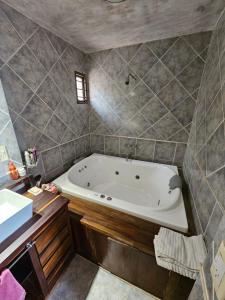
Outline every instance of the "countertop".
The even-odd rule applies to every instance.
[[[0,271],[4,269],[9,264],[25,249],[27,243],[31,241],[37,234],[37,233],[42,231],[48,221],[49,222],[56,215],[59,210],[68,204],[68,199],[64,198],[60,194],[56,195],[46,191],[43,191],[40,195],[34,196],[27,192],[23,195],[33,200],[33,217],[27,222],[19,228],[16,231],[0,244]]]

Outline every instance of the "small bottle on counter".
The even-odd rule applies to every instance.
[[[9,161],[8,168],[9,172],[9,176],[10,176],[12,180],[16,180],[19,179],[20,176],[18,171],[15,165],[12,161]]]
[[[30,156],[28,152],[29,151],[25,151],[24,153],[26,165],[29,166],[31,165]]]
[[[23,166],[19,168],[18,169],[18,170],[20,177],[24,177],[26,174],[26,170],[24,166]]]

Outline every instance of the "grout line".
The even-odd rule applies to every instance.
[[[156,57],[163,65],[169,72],[172,76],[172,79],[160,90],[163,90],[167,86],[169,85],[171,81],[175,79],[178,83],[179,85],[183,87],[189,97],[193,98],[192,94],[188,91],[186,89],[180,82],[177,78],[177,77],[185,68],[189,66],[190,63],[196,59],[196,55],[192,60],[192,61],[183,68],[180,72],[180,73],[175,76],[174,75],[164,64],[161,60],[154,52],[151,48],[147,46],[152,52]],[[183,129],[188,135],[189,137],[189,134],[184,126],[179,122],[170,109],[168,110],[168,109],[165,105],[165,104],[160,101],[160,102],[167,110],[172,113],[173,116],[178,123],[181,127],[180,130]],[[146,86],[152,91],[154,96],[157,96],[158,99],[161,100],[158,97],[156,93],[154,93],[151,89],[143,80],[143,78],[140,78],[137,74],[139,81],[136,86],[135,85],[132,90],[139,84],[144,82],[145,86]],[[141,112],[143,109],[143,107],[139,109],[136,114],[131,117],[128,121],[132,120],[138,113],[139,113],[143,114]],[[142,44],[138,49],[133,57],[137,55],[137,52],[146,44]],[[123,59],[128,67],[130,67],[130,63],[132,60],[132,59],[127,62]],[[114,107],[114,109],[109,106],[114,113],[115,113],[114,110],[115,108],[121,105],[122,104],[118,104],[118,106]],[[175,40],[175,42],[168,48],[171,48],[179,39],[179,38]],[[98,62],[97,63],[103,70],[105,74],[105,71]],[[147,128],[146,131],[152,127],[152,125]],[[145,104],[147,106],[151,99]],[[122,55],[118,54],[118,51],[114,51],[120,56]],[[128,95],[125,95],[126,99],[128,99]],[[188,97],[187,95],[187,97],[181,102],[185,101]],[[123,126],[123,125],[118,129],[119,131]],[[155,62],[152,67],[157,63],[158,62]],[[140,135],[144,134],[144,132],[143,131]],[[120,118],[117,114],[116,112],[116,115]],[[107,72],[106,75],[108,76]],[[162,55],[161,59],[163,57]],[[146,75],[148,73],[147,71]],[[180,103],[176,104],[179,105],[179,104]],[[150,72],[151,68],[149,71]]]
[[[208,176],[206,175],[199,164],[198,160],[194,157],[192,155],[192,157],[197,165],[199,169],[201,177],[202,177],[202,180],[206,180],[204,181],[208,184],[207,185],[212,193],[215,199],[215,200],[219,206],[222,211],[224,210],[224,209],[221,204],[219,200],[217,198],[213,189],[212,190],[210,183],[209,185],[208,177],[209,177],[213,174],[211,174]],[[213,172],[215,173],[219,170],[223,168],[225,165],[221,167],[217,170]]]
[[[224,122],[224,120],[221,120],[218,124],[216,128],[214,129],[212,133],[210,133],[210,135],[205,140],[204,144],[201,145],[198,150],[196,150],[195,156],[197,156],[204,147],[207,146],[207,145],[209,141],[213,136],[218,129]],[[196,133],[196,138],[197,136],[197,131]],[[205,129],[206,131],[206,127],[205,125]],[[202,124],[201,122],[200,127]],[[206,133],[205,134],[206,136]]]
[[[222,19],[222,18],[225,13],[225,7],[220,14],[220,15],[216,23],[215,28],[217,28],[218,23],[219,25],[220,19]]]
[[[143,138],[131,136],[114,135],[113,133],[112,135],[106,134],[100,134],[92,132],[92,133],[89,134],[91,135],[106,136],[106,137],[108,136],[109,137],[124,138],[132,139],[145,140],[156,142],[162,142],[176,144],[182,144],[187,145],[187,143],[185,142],[170,141],[166,140],[152,139],[147,138]]]
[[[191,192],[192,199],[193,201],[192,202],[195,210],[195,214],[197,217],[198,223],[200,224],[198,224],[200,228],[202,234],[203,234],[203,230],[202,226],[198,212],[195,201],[192,191],[190,187],[191,186],[189,181],[187,177],[186,176],[186,180],[188,183],[188,187],[190,194]]]
[[[12,124],[10,116],[9,118],[10,118],[1,129],[0,132],[0,134],[2,134],[6,128],[7,128],[11,121]]]
[[[175,161],[176,154],[177,150],[177,145],[178,147],[177,143],[175,146],[173,158],[172,163],[176,162]]]
[[[206,235],[206,233],[208,229],[208,228],[210,225],[213,215],[213,214],[215,210],[216,204],[217,206],[217,201],[215,201],[215,203],[213,207],[212,211],[208,220],[208,223],[207,224],[204,232],[203,235]],[[220,212],[225,213],[223,211]]]
[[[21,39],[22,43],[15,51],[8,59],[4,61],[4,65],[7,65],[12,58],[26,45],[27,45],[27,41],[39,30],[39,28],[35,29],[33,33],[25,40],[22,39],[22,38],[15,28],[11,22],[10,20],[10,24],[11,23],[13,28]]]
[[[140,44],[134,55],[131,57],[129,61],[125,61],[127,60],[119,53],[118,48],[114,48],[110,50],[115,50],[113,51],[117,53],[115,54],[118,54],[121,59],[127,64],[125,65],[129,65],[129,64],[137,54],[139,51],[139,49],[143,47],[144,43],[140,43]],[[139,44],[133,44],[135,45],[126,46],[118,47],[121,48],[128,47],[137,45]]]
[[[20,115],[22,117],[21,115],[30,102],[33,97],[36,96],[46,105],[47,105],[50,110],[54,113],[58,105],[53,112],[52,108],[38,95],[37,96],[37,92],[41,85],[43,84],[47,77],[50,77],[56,87],[59,89],[59,88],[54,80],[51,76],[50,74],[52,70],[55,66],[58,63],[59,59],[55,61],[55,62],[43,78],[39,85],[34,89],[29,86],[20,76],[20,75],[15,72],[9,65],[7,65],[16,75],[17,76],[22,80],[24,84],[30,88],[33,93],[31,97],[24,106],[20,113],[17,113],[17,117],[14,121],[14,124]],[[68,100],[63,91],[61,89],[60,91],[63,96],[67,101],[68,103]],[[70,125],[65,124],[65,123],[57,114],[57,116],[63,123],[65,125],[68,127]],[[32,53],[38,61],[39,63],[39,60],[30,48],[28,47]],[[62,56],[66,50],[68,48],[66,47],[63,51],[60,56]],[[32,124],[35,128],[37,127]],[[72,107],[71,105],[72,109],[75,109]],[[48,136],[50,139],[52,138]],[[72,132],[74,133],[73,129]],[[38,129],[39,131],[41,130],[39,129]],[[42,66],[44,67],[43,64]],[[42,131],[41,133],[43,134]],[[61,103],[60,101],[59,103]],[[63,102],[63,99],[62,100]]]
[[[66,144],[74,141],[74,142],[78,140],[79,139],[80,139],[89,135],[90,134],[86,134],[84,135],[83,135],[74,139],[73,139],[69,141],[63,142],[65,143],[57,144],[56,146],[50,147],[46,149],[39,152],[40,154],[41,152],[41,154],[53,149],[58,147],[59,148],[64,145]]]
[[[218,63],[219,68],[220,84],[220,90],[222,95],[222,70],[220,51],[220,47],[218,33],[218,29],[216,29],[216,33],[215,31],[216,37],[217,49],[219,62]],[[224,117],[225,119],[225,110],[224,105],[225,107],[224,101],[222,101],[223,119]]]
[[[216,173],[221,170],[225,167],[225,164],[222,165],[217,169],[207,174],[206,173],[206,178],[208,178]]]
[[[208,109],[205,108],[205,112],[206,116],[208,112],[209,112],[213,105],[218,95],[221,94],[221,89],[220,87],[216,94],[212,99],[211,103],[210,104],[208,107]],[[223,110],[223,106],[222,104],[222,108]]]
[[[153,156],[153,160],[155,160],[156,147],[156,143],[158,142],[154,141],[154,145]]]

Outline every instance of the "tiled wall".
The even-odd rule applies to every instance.
[[[90,122],[91,142],[91,148],[93,152],[99,152],[114,155],[119,155],[123,156],[129,154],[139,159],[152,160],[167,163],[182,164],[196,102],[197,95],[211,34],[210,32],[206,32],[175,38],[149,42],[140,45],[136,45],[98,52],[89,55],[89,71],[91,106]],[[135,74],[136,80],[130,78],[130,86],[124,84],[129,73]]]
[[[22,162],[19,148],[11,119],[9,113],[8,107],[6,101],[4,92],[2,87],[1,80],[0,83],[0,145],[4,145],[7,147],[7,151],[10,158],[16,163],[21,164]],[[8,160],[2,161],[0,161],[0,182],[5,179],[2,178],[5,177],[8,170]]]
[[[190,191],[190,197],[198,233],[203,233],[206,240],[207,247],[209,252],[205,263],[204,268],[207,280],[207,285],[209,292],[209,298],[213,300],[210,273],[210,266],[212,261],[213,253],[217,251],[219,244],[225,237],[225,215],[224,211],[225,207],[225,130],[224,126],[225,116],[224,114],[225,110],[225,13],[223,13],[217,25],[216,29],[213,33],[203,74],[200,88],[193,122],[184,161],[184,172]],[[203,295],[199,295],[198,282],[197,282],[190,298],[191,299],[201,299]],[[215,244],[213,248],[213,240]]]
[[[88,121],[89,109],[88,105],[76,104],[74,85],[73,70],[84,71],[86,59],[85,54],[37,25],[0,1],[0,17],[1,21],[0,28],[0,74],[11,117],[21,152],[27,148],[36,146],[40,154],[38,167],[34,171],[42,174],[48,178],[53,176],[61,172],[77,157],[89,152],[89,135]]]

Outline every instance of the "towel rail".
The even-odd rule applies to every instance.
[[[24,255],[32,248],[35,243],[35,241],[34,241],[27,243],[25,247],[25,250],[11,263],[8,267],[8,269],[11,269]]]

